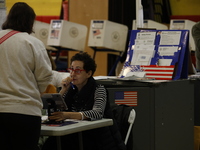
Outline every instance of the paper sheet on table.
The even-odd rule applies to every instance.
[[[128,72],[125,77],[136,76],[141,78],[145,77],[146,72],[145,74],[145,72]]]
[[[94,76],[95,81],[96,80],[107,79],[113,79],[118,77],[115,76]]]
[[[145,72],[144,72],[141,70],[139,70],[141,69],[136,67],[138,66],[134,66],[134,68],[130,67],[124,68],[122,71],[120,76],[124,76],[125,77],[133,75],[140,77],[143,77]],[[138,73],[142,72],[141,73],[141,74]]]

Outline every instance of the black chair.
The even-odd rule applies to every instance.
[[[127,150],[130,149],[132,149],[133,145],[133,137],[132,130],[136,115],[136,113],[133,107],[132,107],[125,105],[113,105],[112,108],[113,114],[115,118],[115,119],[117,122],[119,129],[125,144],[127,148]]]

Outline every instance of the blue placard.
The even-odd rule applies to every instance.
[[[144,72],[147,78],[152,78],[160,80],[175,80],[189,77],[188,76],[188,69],[189,47],[189,30],[132,30],[131,32],[128,50],[127,53],[127,57],[122,70],[120,77],[124,77],[129,72],[135,72],[133,73]]]

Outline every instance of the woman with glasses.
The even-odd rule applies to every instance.
[[[53,113],[51,117],[48,118],[50,119],[58,121],[59,121],[67,119],[78,119],[82,120],[86,119],[91,120],[101,119],[102,118],[106,103],[106,91],[104,87],[100,85],[97,86],[95,81],[93,77],[92,76],[94,73],[96,69],[96,65],[94,60],[86,53],[79,53],[77,54],[71,58],[71,65],[69,69],[68,69],[70,73],[70,76],[63,80],[62,83],[62,88],[60,92],[63,96],[68,107],[68,112],[57,112]],[[92,109],[93,105],[95,107]]]
[[[64,98],[68,108],[68,112],[55,112],[50,114],[53,115],[49,117],[50,120],[61,121],[67,119],[91,120],[95,120],[105,118],[112,118],[112,114],[107,101],[107,97],[106,90],[103,85],[98,85],[95,81],[93,77],[92,77],[96,69],[96,65],[94,60],[85,52],[81,53],[76,53],[71,59],[71,64],[69,69],[70,76],[66,78],[62,81],[62,88],[60,92]],[[121,137],[117,128],[114,123],[114,126],[110,127],[104,127],[99,129],[87,131],[83,131],[83,141],[85,150],[121,150],[125,149],[124,143],[121,139]],[[62,142],[62,149],[78,149],[78,137],[76,133],[71,135],[67,135],[61,138]],[[51,137],[47,141],[43,147],[43,149],[49,150],[57,148],[52,144],[56,142],[55,138]]]

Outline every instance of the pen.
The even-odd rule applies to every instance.
[[[74,91],[75,89],[75,88],[72,82],[70,82],[70,84],[73,89]]]

